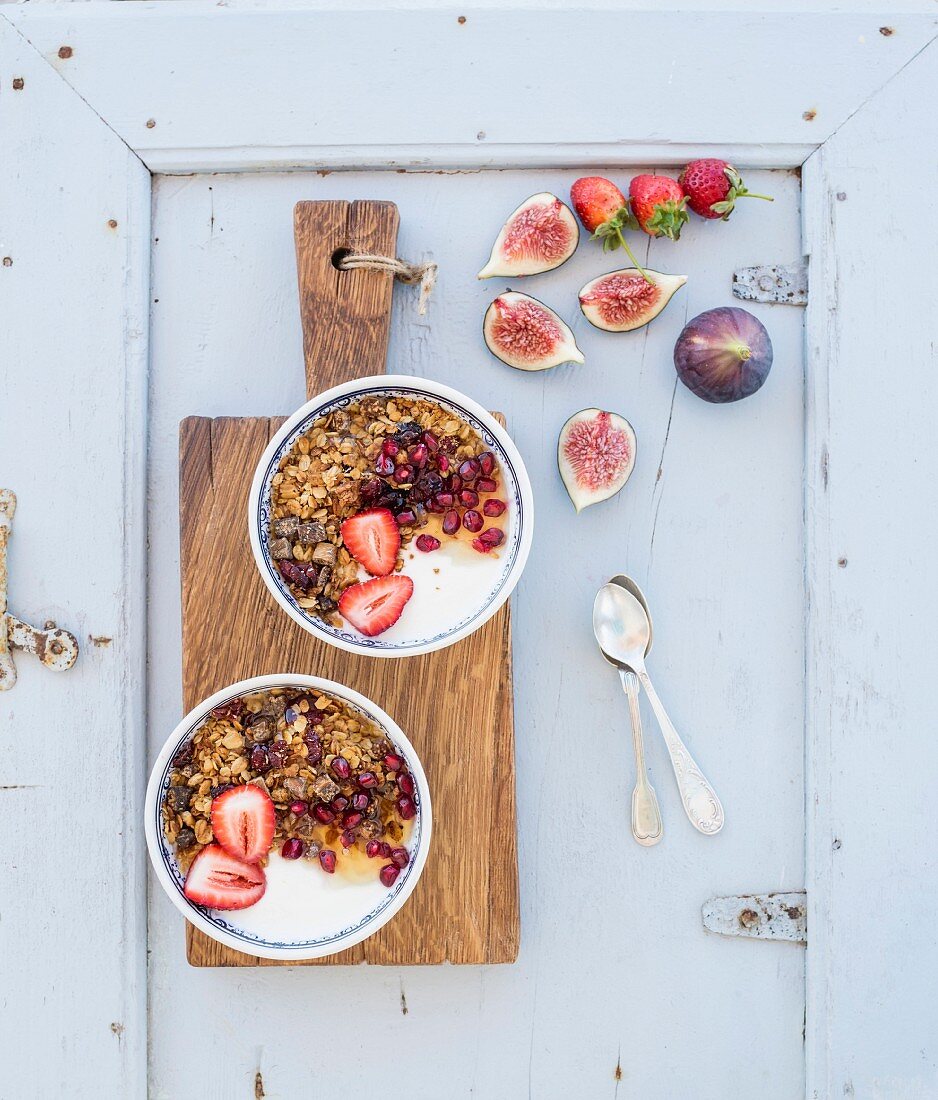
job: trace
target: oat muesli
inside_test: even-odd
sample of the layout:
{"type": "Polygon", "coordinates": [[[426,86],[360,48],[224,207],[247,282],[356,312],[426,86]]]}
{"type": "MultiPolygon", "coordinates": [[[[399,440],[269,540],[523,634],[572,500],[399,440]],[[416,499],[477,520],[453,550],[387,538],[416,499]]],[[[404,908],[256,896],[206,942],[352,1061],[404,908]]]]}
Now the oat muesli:
{"type": "Polygon", "coordinates": [[[403,566],[400,549],[412,542],[424,554],[438,550],[446,539],[465,539],[478,553],[492,553],[504,540],[503,528],[489,521],[498,520],[506,510],[497,462],[476,431],[465,420],[429,399],[405,396],[368,396],[318,418],[283,457],[272,480],[269,551],[301,609],[338,627],[343,617],[368,636],[381,632],[397,621],[414,588],[408,578],[400,576],[403,566]],[[374,579],[360,582],[361,568],[374,579]]]}
{"type": "Polygon", "coordinates": [[[278,688],[237,697],[214,709],[174,757],[162,807],[164,837],[175,849],[178,866],[187,873],[186,892],[190,899],[213,908],[243,908],[263,895],[264,867],[271,849],[288,859],[307,858],[329,874],[353,865],[356,860],[381,860],[376,875],[390,887],[410,858],[404,845],[417,809],[415,782],[397,748],[372,721],[337,697],[305,689],[278,688]]]}

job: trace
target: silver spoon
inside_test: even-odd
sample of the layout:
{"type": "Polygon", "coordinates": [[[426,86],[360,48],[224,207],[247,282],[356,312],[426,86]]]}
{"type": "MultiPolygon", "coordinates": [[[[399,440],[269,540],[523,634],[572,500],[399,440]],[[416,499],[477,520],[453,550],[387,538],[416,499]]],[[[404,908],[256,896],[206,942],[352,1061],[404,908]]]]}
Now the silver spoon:
{"type": "Polygon", "coordinates": [[[663,835],[663,826],[657,796],[649,780],[645,759],[642,727],[639,700],[639,683],[635,672],[611,656],[604,647],[597,626],[594,611],[594,629],[603,657],[618,669],[623,688],[628,699],[636,768],[636,781],[631,800],[631,828],[634,839],[644,846],[652,846],[658,843],[663,835]]]}
{"type": "Polygon", "coordinates": [[[651,620],[644,604],[630,588],[611,581],[601,588],[594,603],[593,618],[594,632],[605,655],[618,665],[633,670],[647,693],[665,739],[685,811],[694,827],[706,834],[716,834],[724,825],[724,813],[719,798],[691,756],[670,720],[652,684],[645,667],[644,657],[651,645],[651,620]]]}

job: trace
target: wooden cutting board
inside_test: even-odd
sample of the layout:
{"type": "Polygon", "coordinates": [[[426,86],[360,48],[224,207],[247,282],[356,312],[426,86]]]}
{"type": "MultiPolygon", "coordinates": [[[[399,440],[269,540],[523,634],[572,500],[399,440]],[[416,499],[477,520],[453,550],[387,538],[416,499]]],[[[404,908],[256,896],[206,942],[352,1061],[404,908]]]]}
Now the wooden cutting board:
{"type": "MultiPolygon", "coordinates": [[[[180,500],[184,706],[188,710],[223,685],[260,673],[297,672],[335,679],[363,693],[388,711],[410,737],[425,767],[432,795],[434,824],[429,860],[411,899],[387,925],[364,943],[314,963],[432,964],[444,962],[475,964],[514,962],[520,939],[517,864],[510,618],[507,604],[474,635],[444,650],[424,656],[388,660],[347,654],[311,637],[281,611],[263,584],[252,558],[246,524],[247,498],[255,465],[284,418],[189,418],[182,422],[180,432],[180,500]]],[[[332,259],[342,249],[395,256],[399,213],[391,202],[300,202],[295,209],[295,232],[307,386],[310,396],[348,379],[385,372],[392,282],[384,272],[337,270],[332,259]]],[[[187,925],[187,959],[194,966],[288,965],[235,952],[187,925]]]]}

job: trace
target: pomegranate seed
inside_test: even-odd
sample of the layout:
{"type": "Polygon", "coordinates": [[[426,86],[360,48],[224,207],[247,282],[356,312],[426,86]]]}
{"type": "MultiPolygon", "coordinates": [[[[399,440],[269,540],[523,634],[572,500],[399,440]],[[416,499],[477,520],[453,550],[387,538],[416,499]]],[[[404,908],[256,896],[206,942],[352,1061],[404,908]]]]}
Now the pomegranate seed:
{"type": "Polygon", "coordinates": [[[411,462],[418,468],[423,468],[428,461],[429,453],[427,446],[423,444],[418,444],[408,451],[408,456],[411,462]]]}
{"type": "Polygon", "coordinates": [[[251,768],[257,771],[266,771],[270,766],[269,756],[267,749],[262,745],[255,745],[251,753],[250,762],[251,768]]]}
{"type": "Polygon", "coordinates": [[[413,467],[408,464],[403,464],[396,467],[393,475],[395,481],[399,484],[412,483],[414,472],[413,467]]]}
{"type": "Polygon", "coordinates": [[[393,457],[397,455],[399,451],[399,445],[394,439],[385,439],[382,445],[381,451],[385,455],[393,457]]]}
{"type": "Polygon", "coordinates": [[[493,526],[480,535],[480,541],[484,544],[491,547],[495,547],[501,544],[504,539],[504,534],[502,530],[493,526]]]}
{"type": "Polygon", "coordinates": [[[343,849],[349,850],[355,846],[356,838],[355,831],[347,830],[342,832],[340,839],[343,849]]]}
{"type": "Polygon", "coordinates": [[[448,488],[454,493],[458,493],[463,486],[463,481],[458,474],[452,474],[447,480],[448,488]]]}
{"type": "Polygon", "coordinates": [[[412,774],[403,771],[398,777],[397,782],[403,794],[410,796],[414,794],[415,788],[415,784],[412,774]]]}
{"type": "Polygon", "coordinates": [[[337,777],[344,780],[349,778],[351,771],[348,761],[343,756],[336,756],[330,765],[333,772],[337,777]]]}
{"type": "Polygon", "coordinates": [[[489,553],[492,548],[481,541],[478,537],[471,541],[471,545],[478,553],[489,553]]]}
{"type": "Polygon", "coordinates": [[[436,464],[439,472],[444,475],[449,471],[450,465],[450,461],[448,456],[442,453],[438,453],[436,456],[436,464]]]}
{"type": "Polygon", "coordinates": [[[301,800],[296,800],[291,802],[289,808],[291,812],[298,817],[300,817],[306,814],[308,810],[308,802],[301,800]]]}
{"type": "Polygon", "coordinates": [[[334,798],[330,804],[330,808],[336,813],[344,812],[349,807],[349,799],[343,795],[339,795],[334,798]]]}
{"type": "Polygon", "coordinates": [[[404,796],[398,800],[397,804],[398,812],[403,820],[411,820],[416,814],[416,805],[410,797],[404,796]]]}
{"type": "Polygon", "coordinates": [[[491,452],[481,452],[478,459],[482,473],[487,477],[490,476],[494,469],[496,464],[494,456],[491,452]]]}
{"type": "Polygon", "coordinates": [[[450,492],[446,491],[442,491],[434,494],[433,502],[442,510],[451,509],[455,502],[455,496],[450,492]]]}
{"type": "Polygon", "coordinates": [[[398,847],[391,850],[390,857],[391,861],[397,868],[402,869],[409,863],[409,854],[406,848],[398,847]]]}
{"type": "Polygon", "coordinates": [[[427,502],[426,507],[427,511],[434,514],[441,514],[444,510],[443,506],[436,503],[435,500],[432,499],[427,502]]]}
{"type": "Polygon", "coordinates": [[[505,502],[499,499],[493,498],[486,501],[483,507],[484,515],[491,518],[497,517],[503,514],[507,506],[505,502]]]}
{"type": "Polygon", "coordinates": [[[348,811],[343,817],[342,822],[347,831],[357,828],[361,823],[363,819],[363,814],[357,811],[348,811]]]}
{"type": "Polygon", "coordinates": [[[429,535],[423,534],[416,539],[416,548],[422,552],[429,553],[439,549],[441,542],[436,538],[429,535]]]}
{"type": "Polygon", "coordinates": [[[404,766],[404,759],[395,753],[390,752],[385,754],[383,761],[387,769],[391,771],[398,771],[404,766]]]}
{"type": "Polygon", "coordinates": [[[304,847],[302,840],[295,838],[290,838],[285,841],[281,850],[281,856],[286,859],[294,860],[299,858],[303,855],[304,847]]]}
{"type": "Polygon", "coordinates": [[[397,514],[395,518],[399,526],[413,526],[416,522],[416,515],[414,511],[407,509],[397,514]]]}
{"type": "Polygon", "coordinates": [[[476,489],[481,493],[492,493],[496,491],[497,487],[497,482],[490,478],[483,478],[478,479],[476,483],[476,489]]]}
{"type": "Polygon", "coordinates": [[[422,439],[424,443],[431,452],[437,452],[439,449],[439,441],[436,435],[428,430],[423,433],[422,439]]]}
{"type": "Polygon", "coordinates": [[[377,786],[377,778],[373,772],[365,771],[360,774],[357,778],[358,785],[364,788],[369,789],[377,786]]]}
{"type": "Polygon", "coordinates": [[[462,521],[464,527],[469,531],[473,533],[477,533],[482,529],[484,522],[482,515],[477,511],[469,509],[464,513],[462,521]]]}
{"type": "Polygon", "coordinates": [[[331,824],[335,819],[335,813],[323,804],[319,804],[314,807],[313,814],[322,824],[331,824]]]}
{"type": "Polygon", "coordinates": [[[321,740],[317,734],[311,734],[306,737],[305,741],[308,751],[307,761],[311,764],[315,764],[321,762],[323,753],[321,740]]]}
{"type": "Polygon", "coordinates": [[[368,809],[371,800],[369,795],[365,791],[360,791],[353,795],[351,801],[352,807],[356,810],[363,812],[368,809]]]}
{"type": "Polygon", "coordinates": [[[459,494],[459,499],[462,505],[467,508],[474,508],[478,505],[479,501],[478,493],[471,489],[463,489],[459,494]]]}
{"type": "Polygon", "coordinates": [[[365,848],[366,855],[370,858],[375,858],[381,855],[382,843],[375,839],[367,841],[365,848]]]}
{"type": "Polygon", "coordinates": [[[480,463],[474,458],[467,458],[459,467],[458,472],[460,477],[466,482],[472,482],[478,477],[481,471],[480,463]]]}
{"type": "Polygon", "coordinates": [[[381,453],[375,461],[375,471],[382,476],[390,476],[394,471],[395,467],[393,459],[388,455],[381,453]]]}
{"type": "Polygon", "coordinates": [[[336,853],[331,849],[322,849],[319,853],[319,861],[324,871],[331,874],[335,872],[336,866],[336,853]]]}
{"type": "Polygon", "coordinates": [[[379,876],[380,880],[384,886],[391,888],[401,872],[399,868],[393,864],[387,864],[380,869],[379,876]]]}
{"type": "Polygon", "coordinates": [[[390,844],[386,842],[381,842],[381,846],[380,853],[381,857],[385,859],[390,858],[391,850],[392,850],[390,844]]]}
{"type": "Polygon", "coordinates": [[[459,529],[461,522],[459,514],[456,510],[447,511],[442,522],[442,530],[448,535],[454,535],[459,529]]]}

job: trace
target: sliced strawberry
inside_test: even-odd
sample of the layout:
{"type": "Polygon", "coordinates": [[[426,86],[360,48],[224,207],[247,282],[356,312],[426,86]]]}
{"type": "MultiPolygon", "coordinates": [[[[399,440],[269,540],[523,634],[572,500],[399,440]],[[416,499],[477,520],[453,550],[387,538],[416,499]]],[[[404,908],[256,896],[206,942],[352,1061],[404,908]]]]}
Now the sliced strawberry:
{"type": "Polygon", "coordinates": [[[341,526],[341,536],[348,551],[372,576],[379,577],[388,575],[393,571],[401,542],[400,530],[391,512],[383,507],[363,512],[349,518],[341,526]]]}
{"type": "Polygon", "coordinates": [[[413,581],[408,577],[397,574],[373,579],[347,588],[342,594],[339,601],[339,611],[353,626],[366,636],[371,637],[381,633],[398,621],[405,605],[413,594],[413,581]]]}
{"type": "Polygon", "coordinates": [[[215,839],[226,852],[237,859],[255,864],[269,852],[275,830],[275,808],[269,794],[257,785],[249,784],[230,788],[214,798],[211,807],[211,824],[215,839]]]}
{"type": "Polygon", "coordinates": [[[234,910],[247,908],[260,900],[266,889],[266,878],[262,868],[233,857],[216,843],[207,846],[197,855],[189,869],[184,886],[185,897],[196,904],[219,910],[234,910]]]}

